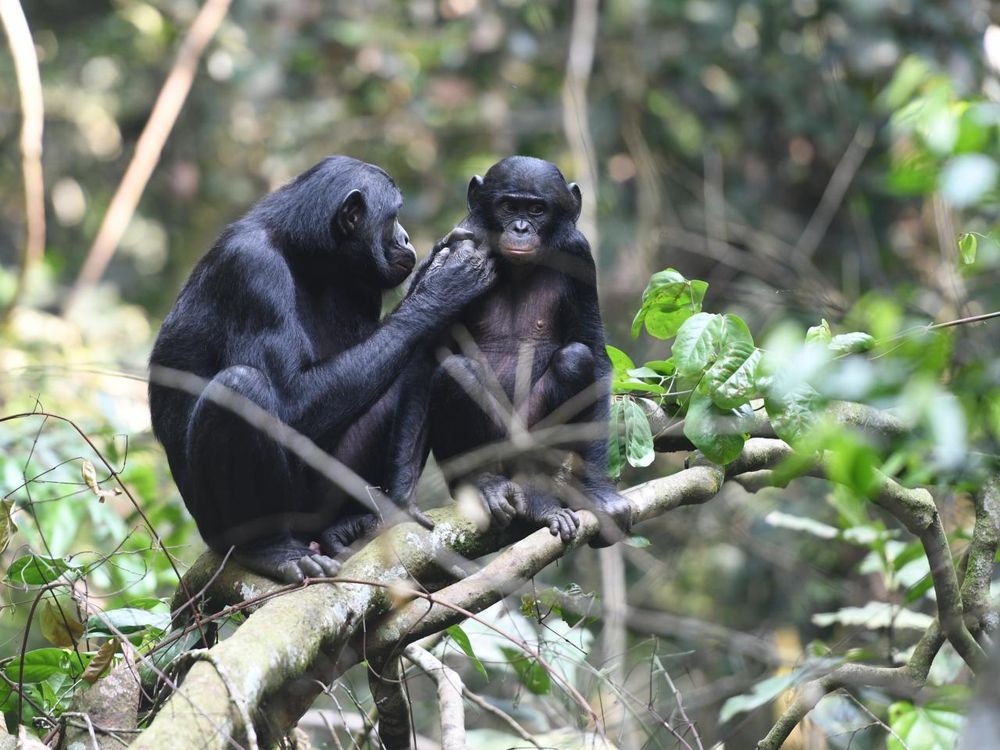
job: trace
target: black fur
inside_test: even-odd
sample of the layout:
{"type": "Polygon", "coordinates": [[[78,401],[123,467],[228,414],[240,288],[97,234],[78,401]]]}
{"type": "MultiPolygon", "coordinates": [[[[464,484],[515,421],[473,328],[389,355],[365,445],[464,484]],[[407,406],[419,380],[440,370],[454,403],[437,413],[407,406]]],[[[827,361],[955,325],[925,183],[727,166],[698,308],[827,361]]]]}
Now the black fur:
{"type": "Polygon", "coordinates": [[[582,201],[578,186],[567,183],[554,164],[527,157],[512,157],[493,165],[484,178],[474,177],[469,186],[468,215],[444,242],[450,246],[486,245],[497,263],[498,285],[462,311],[455,336],[443,342],[446,358],[434,352],[408,370],[406,412],[399,421],[389,487],[395,503],[411,504],[419,472],[430,448],[452,484],[471,481],[481,492],[495,522],[504,527],[519,516],[570,541],[580,525],[575,513],[564,506],[592,508],[603,522],[596,545],[610,544],[631,527],[632,504],[616,492],[607,475],[607,430],[611,365],[606,353],[596,288],[596,271],[588,242],[576,227],[582,201]],[[583,434],[518,453],[517,430],[545,427],[548,421],[585,429],[583,434]],[[488,445],[484,459],[464,468],[456,458],[488,445]],[[571,481],[564,481],[567,450],[579,459],[571,481]]]}
{"type": "MultiPolygon", "coordinates": [[[[271,577],[293,581],[336,572],[335,556],[360,536],[371,531],[379,521],[365,505],[306,466],[294,455],[213,399],[231,390],[303,434],[374,486],[385,486],[386,446],[402,391],[398,376],[420,341],[437,333],[465,304],[493,284],[492,262],[465,249],[437,255],[424,265],[420,278],[394,312],[379,322],[383,290],[396,286],[412,271],[416,255],[397,219],[402,197],[391,178],[380,168],[346,157],[330,157],[261,200],[248,214],[227,228],[193,271],[161,329],[152,352],[151,365],[192,373],[211,383],[200,396],[157,383],[153,369],[149,397],[154,432],[164,446],[174,479],[207,544],[221,552],[235,545],[234,557],[249,567],[271,577]],[[309,547],[318,541],[320,554],[309,547]]],[[[414,507],[413,515],[427,526],[429,520],[414,507]]]]}

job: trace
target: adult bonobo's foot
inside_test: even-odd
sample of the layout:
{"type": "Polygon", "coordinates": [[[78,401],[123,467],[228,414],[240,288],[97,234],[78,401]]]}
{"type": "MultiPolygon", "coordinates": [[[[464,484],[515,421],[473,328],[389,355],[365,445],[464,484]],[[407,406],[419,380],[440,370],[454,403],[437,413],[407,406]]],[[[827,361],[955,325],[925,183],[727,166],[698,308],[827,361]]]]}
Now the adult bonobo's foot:
{"type": "Polygon", "coordinates": [[[353,543],[359,540],[373,535],[380,525],[378,517],[370,513],[347,516],[326,529],[320,534],[319,543],[321,551],[330,558],[343,558],[353,543]]]}
{"type": "Polygon", "coordinates": [[[518,513],[523,513],[525,508],[524,497],[522,490],[517,484],[502,476],[494,474],[481,474],[476,481],[476,487],[480,492],[494,522],[499,528],[507,528],[518,513]]]}
{"type": "Polygon", "coordinates": [[[268,540],[240,546],[235,549],[232,556],[234,560],[254,572],[283,583],[301,583],[305,578],[328,577],[335,576],[339,569],[340,563],[326,555],[315,552],[306,544],[289,536],[282,536],[268,540]]]}
{"type": "Polygon", "coordinates": [[[600,524],[598,532],[590,541],[590,546],[597,548],[610,546],[625,538],[630,533],[633,522],[634,506],[630,501],[611,488],[601,488],[592,495],[593,506],[592,508],[600,524]]]}

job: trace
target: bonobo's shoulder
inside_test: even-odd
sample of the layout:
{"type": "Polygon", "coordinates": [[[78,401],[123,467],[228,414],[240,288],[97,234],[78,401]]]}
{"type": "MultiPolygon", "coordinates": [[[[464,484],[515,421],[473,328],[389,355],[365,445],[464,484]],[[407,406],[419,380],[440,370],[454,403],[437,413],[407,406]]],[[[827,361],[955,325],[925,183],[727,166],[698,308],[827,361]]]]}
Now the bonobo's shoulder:
{"type": "Polygon", "coordinates": [[[257,222],[243,220],[228,227],[201,263],[201,270],[208,276],[216,278],[221,277],[233,282],[251,283],[256,280],[263,279],[271,283],[280,283],[291,278],[285,257],[273,243],[267,230],[257,222]]]}

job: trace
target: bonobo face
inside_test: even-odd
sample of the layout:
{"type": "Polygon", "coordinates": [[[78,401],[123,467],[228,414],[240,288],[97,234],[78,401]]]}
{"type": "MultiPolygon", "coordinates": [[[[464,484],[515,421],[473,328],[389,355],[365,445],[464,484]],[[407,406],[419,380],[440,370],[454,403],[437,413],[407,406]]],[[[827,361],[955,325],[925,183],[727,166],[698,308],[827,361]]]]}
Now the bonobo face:
{"type": "Polygon", "coordinates": [[[580,211],[581,195],[575,183],[568,184],[554,164],[538,159],[517,156],[505,159],[491,167],[484,178],[474,177],[470,183],[468,196],[470,215],[474,221],[488,231],[492,249],[508,262],[519,265],[538,262],[544,255],[556,233],[574,225],[580,211]]]}
{"type": "Polygon", "coordinates": [[[411,273],[416,261],[416,253],[406,232],[398,220],[398,213],[402,203],[401,195],[389,177],[379,170],[367,175],[366,183],[351,191],[340,205],[336,217],[336,232],[349,247],[349,254],[353,259],[355,267],[373,284],[382,288],[396,287],[411,273]]]}

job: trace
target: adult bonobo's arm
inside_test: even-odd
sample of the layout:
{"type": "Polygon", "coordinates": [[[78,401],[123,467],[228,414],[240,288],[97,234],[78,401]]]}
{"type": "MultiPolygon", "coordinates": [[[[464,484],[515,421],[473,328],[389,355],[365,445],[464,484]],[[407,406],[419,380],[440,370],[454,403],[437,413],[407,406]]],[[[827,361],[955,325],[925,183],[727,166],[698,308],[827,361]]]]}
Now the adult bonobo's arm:
{"type": "Polygon", "coordinates": [[[307,434],[321,434],[339,430],[349,425],[376,400],[397,377],[402,366],[421,341],[441,330],[464,306],[490,288],[496,279],[493,261],[470,242],[461,242],[437,252],[423,269],[419,279],[395,311],[386,318],[371,336],[353,347],[330,358],[306,366],[296,386],[302,396],[291,422],[307,434]]]}

